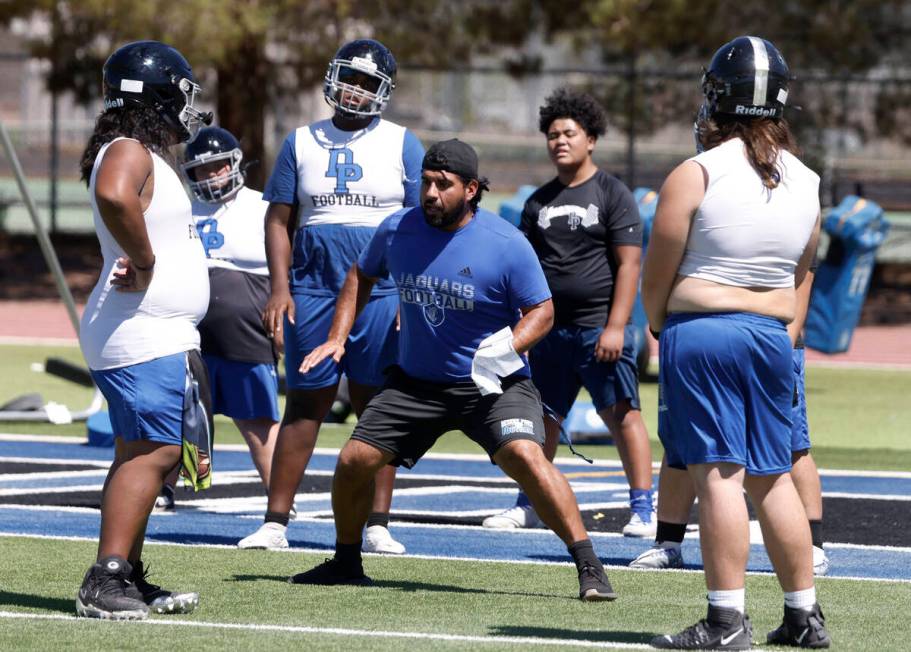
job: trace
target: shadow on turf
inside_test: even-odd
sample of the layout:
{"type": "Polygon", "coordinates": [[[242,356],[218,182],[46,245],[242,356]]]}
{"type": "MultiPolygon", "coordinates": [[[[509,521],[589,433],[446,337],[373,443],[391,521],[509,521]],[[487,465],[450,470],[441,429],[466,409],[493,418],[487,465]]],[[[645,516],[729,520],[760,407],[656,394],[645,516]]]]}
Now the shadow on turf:
{"type": "Polygon", "coordinates": [[[579,640],[647,645],[656,636],[651,633],[623,631],[583,631],[553,628],[502,625],[490,627],[489,636],[530,637],[545,639],[556,639],[579,640]]]}
{"type": "MultiPolygon", "coordinates": [[[[536,593],[517,591],[502,591],[420,582],[388,580],[375,580],[371,588],[391,589],[408,592],[428,591],[450,593],[499,595],[526,597],[533,597],[558,599],[579,600],[576,596],[570,593],[564,594],[556,594],[536,593]]],[[[223,580],[242,582],[271,581],[288,583],[288,575],[235,574],[232,578],[223,580]]]]}
{"type": "Polygon", "coordinates": [[[68,614],[73,614],[75,610],[75,604],[73,599],[63,599],[37,595],[28,594],[12,593],[0,590],[0,605],[5,605],[34,608],[46,610],[62,612],[68,614]]]}

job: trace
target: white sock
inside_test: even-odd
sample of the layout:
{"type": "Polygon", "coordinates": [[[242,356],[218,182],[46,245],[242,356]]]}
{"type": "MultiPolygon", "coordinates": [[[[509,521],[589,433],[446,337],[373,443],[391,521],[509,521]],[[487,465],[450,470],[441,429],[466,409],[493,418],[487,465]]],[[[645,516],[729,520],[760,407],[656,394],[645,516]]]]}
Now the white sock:
{"type": "Polygon", "coordinates": [[[662,542],[654,544],[658,547],[665,549],[671,549],[673,548],[680,549],[682,545],[682,542],[670,541],[662,541],[662,542]]]}
{"type": "Polygon", "coordinates": [[[728,590],[708,591],[708,601],[711,606],[734,609],[743,614],[745,610],[745,589],[728,590]]]}
{"type": "Polygon", "coordinates": [[[287,530],[287,526],[281,524],[276,522],[271,521],[264,523],[264,527],[277,530],[284,534],[287,530]]]}
{"type": "Polygon", "coordinates": [[[810,609],[816,604],[816,593],[815,586],[812,587],[804,590],[784,593],[784,600],[787,607],[799,609],[810,609]]]}

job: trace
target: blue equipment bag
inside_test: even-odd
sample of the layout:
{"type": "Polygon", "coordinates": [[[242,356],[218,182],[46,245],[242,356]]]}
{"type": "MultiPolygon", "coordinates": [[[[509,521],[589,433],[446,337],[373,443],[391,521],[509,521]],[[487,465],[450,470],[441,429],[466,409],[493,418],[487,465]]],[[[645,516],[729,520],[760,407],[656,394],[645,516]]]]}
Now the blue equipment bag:
{"type": "Polygon", "coordinates": [[[884,218],[882,208],[873,201],[849,195],[823,219],[822,227],[831,239],[825,259],[820,262],[815,277],[806,323],[805,346],[830,354],[845,352],[848,348],[855,328],[860,318],[861,310],[870,285],[877,249],[885,239],[890,225],[884,218]]]}
{"type": "Polygon", "coordinates": [[[538,187],[531,185],[522,185],[514,195],[505,201],[501,202],[498,213],[501,217],[515,226],[519,225],[521,220],[521,216],[525,203],[529,197],[538,187]]]}
{"type": "MultiPolygon", "coordinates": [[[[647,333],[648,323],[641,297],[641,278],[640,287],[637,293],[632,313],[632,319],[636,334],[637,366],[641,376],[645,374],[649,363],[649,357],[647,333]]],[[[647,246],[649,241],[658,201],[658,193],[648,188],[637,188],[633,193],[638,206],[643,228],[642,259],[644,263],[647,246]]]]}

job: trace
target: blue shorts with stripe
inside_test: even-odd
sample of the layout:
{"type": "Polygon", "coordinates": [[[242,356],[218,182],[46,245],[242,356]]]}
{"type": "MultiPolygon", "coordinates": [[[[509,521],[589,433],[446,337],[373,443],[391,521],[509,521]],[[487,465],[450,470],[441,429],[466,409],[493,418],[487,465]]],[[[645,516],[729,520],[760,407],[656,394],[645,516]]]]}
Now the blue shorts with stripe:
{"type": "MultiPolygon", "coordinates": [[[[146,440],[166,444],[181,445],[184,426],[185,400],[194,380],[202,388],[208,389],[205,366],[201,362],[198,351],[188,351],[170,355],[134,365],[108,370],[91,370],[92,377],[107,401],[114,434],[126,441],[146,440]]],[[[200,392],[203,412],[211,419],[211,412],[207,392],[200,392]]]]}
{"type": "Polygon", "coordinates": [[[624,343],[620,358],[614,362],[602,362],[595,359],[594,350],[603,329],[574,326],[555,327],[528,352],[533,382],[540,392],[545,406],[562,418],[566,417],[577,397],[580,388],[584,386],[591,396],[594,407],[598,412],[623,400],[628,400],[633,409],[639,409],[638,374],[636,363],[635,336],[634,327],[628,324],[624,330],[624,343]]]}
{"type": "Polygon", "coordinates": [[[233,419],[254,419],[265,418],[277,422],[280,418],[278,406],[278,378],[275,364],[264,363],[250,363],[228,360],[222,357],[203,354],[203,359],[208,370],[211,385],[213,410],[215,414],[222,414],[233,419]]]}
{"type": "Polygon", "coordinates": [[[783,323],[770,317],[746,313],[689,313],[669,315],[659,341],[659,436],[666,450],[668,465],[678,468],[691,464],[727,462],[742,465],[750,475],[769,475],[787,472],[791,469],[791,427],[794,386],[792,346],[783,323]]]}
{"type": "Polygon", "coordinates": [[[398,308],[398,295],[372,296],[354,324],[345,346],[345,355],[338,365],[330,357],[305,375],[300,374],[298,370],[304,357],[327,340],[335,310],[336,298],[330,297],[295,294],[295,322],[293,326],[285,318],[285,359],[287,386],[291,389],[317,389],[331,386],[339,382],[341,375],[345,374],[349,380],[363,385],[380,387],[384,384],[386,370],[396,363],[397,347],[397,335],[395,319],[398,308]]]}

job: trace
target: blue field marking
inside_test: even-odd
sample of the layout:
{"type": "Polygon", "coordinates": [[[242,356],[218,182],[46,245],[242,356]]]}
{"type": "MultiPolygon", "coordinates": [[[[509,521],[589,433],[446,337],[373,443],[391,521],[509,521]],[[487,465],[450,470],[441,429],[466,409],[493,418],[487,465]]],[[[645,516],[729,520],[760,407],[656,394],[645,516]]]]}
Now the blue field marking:
{"type": "MultiPolygon", "coordinates": [[[[555,535],[545,530],[493,531],[474,526],[453,526],[395,522],[395,512],[446,515],[494,513],[513,504],[516,486],[482,455],[430,455],[411,470],[400,469],[400,477],[451,479],[450,487],[402,487],[395,492],[391,531],[413,555],[511,561],[570,561],[564,546],[555,535]],[[472,479],[486,483],[484,489],[464,484],[472,479]]],[[[173,514],[152,514],[147,535],[151,541],[231,546],[258,527],[265,504],[264,497],[207,499],[204,492],[197,495],[200,501],[182,502],[178,492],[179,509],[173,514]]],[[[112,450],[56,439],[33,441],[23,437],[0,437],[0,460],[24,462],[46,460],[59,465],[96,463],[99,467],[62,477],[33,473],[23,480],[11,473],[0,477],[0,494],[43,489],[90,485],[102,486],[105,465],[111,461],[112,450]]],[[[41,506],[5,506],[0,495],[0,534],[96,538],[101,518],[98,510],[41,506]]],[[[834,577],[856,577],[911,581],[911,548],[866,547],[837,544],[827,547],[834,577]]],[[[568,475],[581,504],[622,506],[628,498],[624,481],[616,463],[586,464],[567,459],[558,465],[568,475]]],[[[855,497],[911,496],[911,474],[822,472],[823,493],[848,494],[855,497]]],[[[305,518],[305,514],[332,513],[328,494],[302,494],[298,507],[303,517],[289,526],[288,537],[293,549],[331,550],[336,536],[331,519],[305,518]]],[[[624,566],[650,545],[650,541],[624,538],[615,534],[593,533],[598,554],[610,565],[624,566]]],[[[216,483],[220,474],[226,480],[255,481],[250,454],[239,447],[215,449],[216,483]]],[[[317,449],[308,470],[328,476],[334,469],[337,451],[317,449]]],[[[749,571],[771,572],[770,564],[762,545],[751,545],[749,571]]],[[[702,568],[698,539],[688,537],[683,544],[684,557],[690,569],[702,568]]],[[[249,550],[237,554],[259,554],[249,550]]]]}
{"type": "MultiPolygon", "coordinates": [[[[569,562],[570,558],[563,543],[552,533],[546,530],[494,531],[476,527],[435,526],[393,523],[391,529],[396,539],[406,545],[409,554],[437,558],[471,558],[487,560],[569,562]]],[[[259,525],[258,519],[211,513],[202,518],[199,510],[185,509],[173,514],[151,516],[147,533],[147,540],[188,544],[232,545],[259,525]]],[[[96,538],[101,516],[94,510],[61,511],[44,509],[17,509],[0,507],[0,533],[9,534],[81,537],[96,538]]],[[[826,550],[832,562],[832,577],[848,577],[911,581],[911,549],[863,549],[835,546],[826,550]]],[[[287,534],[292,548],[307,550],[332,550],[335,538],[334,526],[330,520],[306,520],[291,523],[287,534]]],[[[599,556],[609,565],[623,567],[650,544],[646,541],[596,533],[592,537],[599,556]]],[[[749,572],[771,572],[771,565],[762,546],[752,544],[748,566],[749,572]]],[[[702,561],[697,540],[686,539],[682,545],[687,568],[700,570],[702,561]]],[[[238,554],[260,554],[255,551],[238,551],[238,554]]],[[[365,563],[369,570],[369,557],[365,563]]]]}

